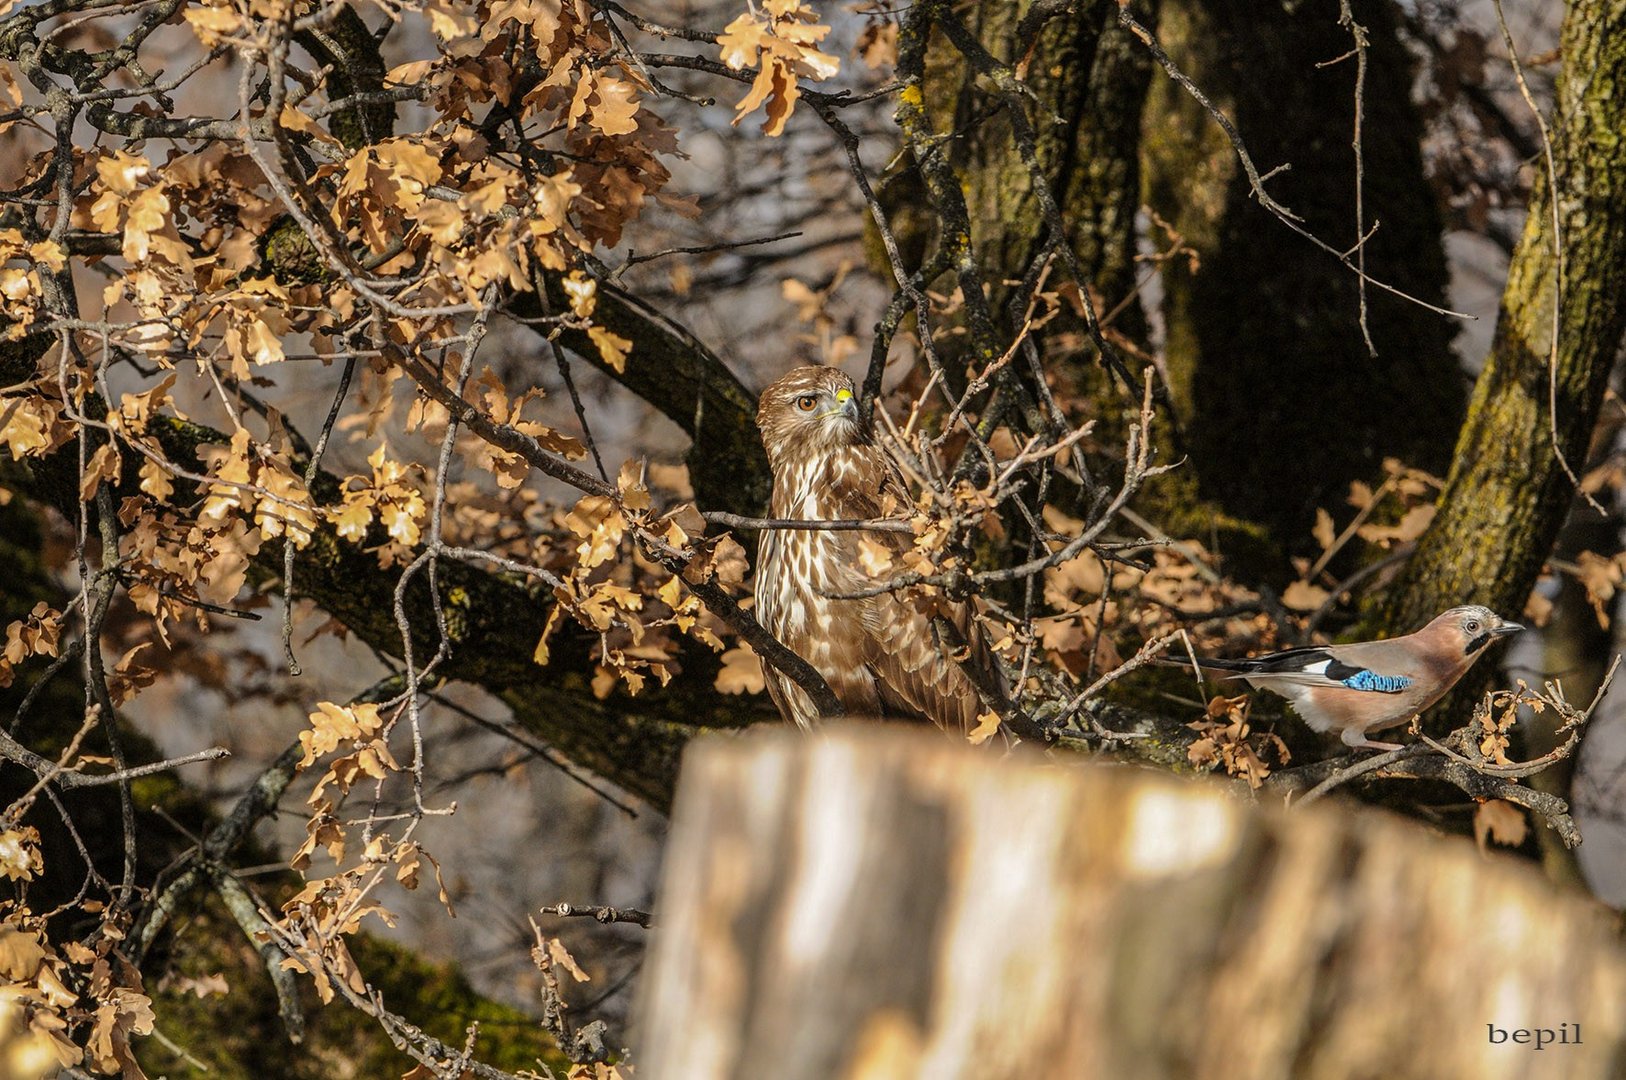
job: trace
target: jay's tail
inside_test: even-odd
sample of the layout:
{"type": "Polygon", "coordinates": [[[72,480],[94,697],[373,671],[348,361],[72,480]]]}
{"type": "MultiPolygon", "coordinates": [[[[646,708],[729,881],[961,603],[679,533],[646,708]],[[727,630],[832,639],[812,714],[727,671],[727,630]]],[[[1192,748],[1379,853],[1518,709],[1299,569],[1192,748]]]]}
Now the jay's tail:
{"type": "MultiPolygon", "coordinates": [[[[1230,673],[1230,677],[1293,677],[1303,675],[1324,676],[1332,666],[1342,667],[1324,647],[1301,647],[1255,657],[1234,659],[1213,657],[1197,657],[1196,661],[1202,668],[1230,673]]],[[[1177,655],[1164,657],[1162,662],[1190,668],[1190,656],[1177,655]]]]}

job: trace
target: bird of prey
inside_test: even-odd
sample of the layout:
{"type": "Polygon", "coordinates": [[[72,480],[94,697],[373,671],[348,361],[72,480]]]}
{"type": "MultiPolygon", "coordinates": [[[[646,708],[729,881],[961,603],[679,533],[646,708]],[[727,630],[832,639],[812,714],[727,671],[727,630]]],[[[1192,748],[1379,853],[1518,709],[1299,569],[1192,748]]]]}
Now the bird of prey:
{"type": "Polygon", "coordinates": [[[1199,658],[1200,666],[1228,672],[1227,678],[1245,680],[1254,688],[1269,690],[1286,698],[1313,730],[1338,733],[1351,748],[1398,749],[1399,744],[1371,741],[1368,734],[1403,724],[1438,702],[1462,677],[1493,641],[1524,629],[1482,606],[1468,605],[1448,609],[1411,635],[1380,641],[1298,648],[1247,659],[1199,658]]]}
{"type": "MultiPolygon", "coordinates": [[[[861,537],[899,557],[914,541],[910,533],[775,528],[762,532],[754,584],[757,618],[765,628],[820,672],[850,716],[925,719],[952,733],[970,732],[983,708],[977,689],[933,619],[940,616],[958,632],[964,663],[977,665],[985,687],[1000,685],[998,671],[970,604],[911,589],[846,600],[838,596],[875,588],[879,581],[860,567],[861,537]]],[[[854,384],[844,373],[829,367],[803,366],[789,372],[761,393],[757,419],[774,477],[770,517],[803,521],[904,518],[913,504],[895,460],[874,441],[871,425],[859,410],[854,384]]],[[[784,718],[808,729],[820,716],[810,697],[794,682],[764,662],[765,686],[784,718]]],[[[883,579],[902,568],[878,574],[883,579]]]]}

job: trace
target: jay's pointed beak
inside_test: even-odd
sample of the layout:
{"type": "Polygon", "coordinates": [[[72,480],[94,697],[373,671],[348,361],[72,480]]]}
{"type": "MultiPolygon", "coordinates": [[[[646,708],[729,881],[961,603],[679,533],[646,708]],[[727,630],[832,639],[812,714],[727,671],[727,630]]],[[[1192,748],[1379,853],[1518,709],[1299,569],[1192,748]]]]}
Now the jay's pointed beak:
{"type": "Polygon", "coordinates": [[[1490,631],[1492,635],[1497,637],[1515,634],[1526,629],[1522,624],[1507,622],[1490,631]]]}

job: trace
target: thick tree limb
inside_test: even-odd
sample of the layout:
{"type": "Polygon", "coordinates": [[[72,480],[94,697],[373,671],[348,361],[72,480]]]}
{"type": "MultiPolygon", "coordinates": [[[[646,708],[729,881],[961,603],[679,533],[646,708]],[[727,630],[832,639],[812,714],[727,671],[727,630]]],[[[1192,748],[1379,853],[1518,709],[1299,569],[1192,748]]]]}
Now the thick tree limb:
{"type": "MultiPolygon", "coordinates": [[[[709,649],[684,639],[677,659],[683,671],[667,688],[653,687],[635,699],[618,690],[602,701],[591,690],[593,636],[568,619],[553,636],[551,665],[539,667],[531,657],[553,602],[551,594],[511,575],[497,575],[446,559],[438,572],[452,653],[437,671],[440,676],[482,686],[512,707],[517,722],[574,761],[664,810],[669,802],[680,750],[694,729],[703,726],[736,727],[750,718],[733,699],[722,700],[711,688],[719,663],[709,649]]],[[[297,595],[315,603],[370,646],[389,656],[399,656],[402,639],[392,614],[397,572],[379,570],[376,558],[323,525],[295,558],[297,595]]],[[[71,514],[77,501],[76,461],[70,451],[49,458],[0,463],[0,482],[71,514]]],[[[433,604],[424,575],[417,577],[404,597],[418,655],[432,655],[439,645],[433,604]]],[[[216,432],[174,420],[154,422],[167,455],[176,462],[196,461],[196,447],[222,439],[216,432]]],[[[281,579],[283,551],[280,541],[264,544],[254,561],[263,580],[281,579]]],[[[323,472],[313,486],[314,492],[336,491],[337,479],[323,472]]]]}
{"type": "MultiPolygon", "coordinates": [[[[756,398],[710,350],[687,329],[614,287],[601,285],[594,323],[634,342],[621,372],[607,365],[584,331],[568,328],[560,330],[560,340],[566,347],[615,379],[678,425],[692,440],[688,462],[691,482],[701,508],[756,515],[766,507],[771,486],[771,474],[755,423],[756,398]]],[[[508,311],[530,320],[547,316],[536,293],[516,293],[508,300],[508,311]]],[[[555,275],[547,281],[552,311],[568,310],[568,303],[555,275]]]]}
{"type": "MultiPolygon", "coordinates": [[[[1521,609],[1576,495],[1562,462],[1583,462],[1626,325],[1626,139],[1626,97],[1618,89],[1626,68],[1626,4],[1618,0],[1576,0],[1564,21],[1560,51],[1563,58],[1551,130],[1555,177],[1539,168],[1529,214],[1509,271],[1492,348],[1477,382],[1435,518],[1387,597],[1380,621],[1390,628],[1414,627],[1445,607],[1472,601],[1515,616],[1521,609]]],[[[1464,697],[1477,697],[1477,686],[1469,685],[1464,697]]]]}

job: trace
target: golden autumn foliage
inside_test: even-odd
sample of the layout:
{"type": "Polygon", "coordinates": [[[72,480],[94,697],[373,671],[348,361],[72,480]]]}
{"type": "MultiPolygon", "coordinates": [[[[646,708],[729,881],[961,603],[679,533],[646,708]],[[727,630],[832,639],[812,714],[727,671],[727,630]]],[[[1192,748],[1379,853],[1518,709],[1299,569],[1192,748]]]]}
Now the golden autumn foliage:
{"type": "MultiPolygon", "coordinates": [[[[1341,478],[1289,534],[1232,515],[1207,495],[1180,430],[1167,359],[1143,315],[1152,275],[1202,268],[1191,239],[1131,195],[1114,222],[1062,187],[1108,183],[1105,146],[1053,147],[1093,117],[1046,103],[1053,82],[1115,64],[1127,35],[1076,74],[1047,54],[1064,5],[1019,5],[1034,40],[981,43],[971,4],[841,5],[800,0],[725,0],[700,8],[590,0],[45,0],[0,6],[0,510],[28,523],[0,582],[0,780],[17,781],[0,802],[0,1077],[43,1078],[62,1068],[139,1080],[168,1041],[166,1004],[251,1005],[296,1041],[311,1002],[358,1015],[409,1080],[482,1075],[490,1031],[433,1032],[386,1001],[367,935],[412,923],[411,892],[444,917],[490,918],[439,837],[459,798],[434,756],[453,715],[513,743],[512,755],[470,776],[512,778],[540,760],[619,809],[665,812],[688,739],[774,719],[764,670],[787,672],[830,719],[847,709],[828,677],[756,623],[751,578],[762,537],[809,522],[761,519],[772,477],[755,424],[755,389],[794,361],[863,367],[862,426],[899,470],[875,520],[817,523],[857,539],[828,600],[895,593],[928,617],[962,601],[999,669],[961,742],[989,754],[1037,743],[1058,762],[1107,754],[1225,781],[1242,794],[1296,793],[1347,766],[1284,711],[1165,664],[1192,653],[1236,657],[1377,631],[1361,620],[1435,524],[1450,481],[1376,447],[1364,479],[1341,478]],[[226,754],[161,751],[133,718],[194,707],[199,686],[229,706],[219,725],[238,735],[268,703],[291,717],[282,756],[190,790],[183,769],[226,754]],[[1018,263],[1000,264],[963,157],[988,127],[1009,139],[1022,167],[1003,178],[1026,244],[1018,263]],[[184,966],[171,946],[202,925],[227,927],[256,980],[184,966]],[[1147,276],[1109,296],[1083,224],[1126,244],[1125,266],[1147,276]],[[361,659],[314,690],[299,657],[329,648],[361,659]],[[686,303],[743,283],[737,309],[687,320],[686,303]],[[779,201],[802,208],[799,229],[758,236],[779,201]],[[254,832],[281,808],[292,835],[254,832]],[[952,69],[959,96],[932,97],[952,69]],[[792,255],[755,250],[796,238],[792,255]]],[[[1482,846],[1521,847],[1573,823],[1521,781],[1572,756],[1589,712],[1521,683],[1418,758],[1479,777],[1442,815],[1482,846]],[[1529,716],[1562,720],[1560,748],[1524,757],[1519,725],[1529,716]]],[[[538,1034],[563,1056],[537,1068],[576,1080],[634,1080],[634,1059],[564,1005],[620,991],[569,937],[517,919],[538,1034]]],[[[1588,619],[1607,627],[1626,578],[1626,554],[1582,550],[1530,571],[1579,584],[1588,619]]],[[[1620,465],[1597,464],[1578,489],[1606,497],[1626,484],[1620,465]]],[[[978,647],[937,617],[932,643],[958,662],[978,647]]],[[[1556,603],[1537,590],[1528,618],[1544,624],[1556,603]]]]}

